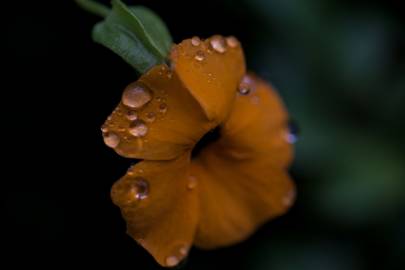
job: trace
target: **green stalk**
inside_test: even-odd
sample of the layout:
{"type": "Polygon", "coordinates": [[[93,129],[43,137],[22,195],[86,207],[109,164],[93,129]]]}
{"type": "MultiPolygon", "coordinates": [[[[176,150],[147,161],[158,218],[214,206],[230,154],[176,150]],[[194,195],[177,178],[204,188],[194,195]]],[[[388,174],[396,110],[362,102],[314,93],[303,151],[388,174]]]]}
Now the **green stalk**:
{"type": "Polygon", "coordinates": [[[110,13],[110,8],[100,3],[90,0],[75,0],[76,3],[83,9],[89,12],[104,18],[110,13]]]}

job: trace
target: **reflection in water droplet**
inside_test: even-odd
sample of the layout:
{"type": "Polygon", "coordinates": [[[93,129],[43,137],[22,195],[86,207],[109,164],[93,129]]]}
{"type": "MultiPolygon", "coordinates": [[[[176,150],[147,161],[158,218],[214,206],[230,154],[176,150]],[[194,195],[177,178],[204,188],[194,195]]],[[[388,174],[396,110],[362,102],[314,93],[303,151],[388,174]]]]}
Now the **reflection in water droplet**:
{"type": "Polygon", "coordinates": [[[122,96],[122,100],[123,104],[131,108],[138,109],[145,105],[147,103],[152,99],[152,95],[150,91],[137,83],[133,83],[126,88],[122,96]]]}
{"type": "Polygon", "coordinates": [[[195,176],[191,175],[188,177],[188,181],[187,188],[191,190],[195,188],[197,185],[197,178],[195,176]]]}
{"type": "Polygon", "coordinates": [[[213,36],[210,41],[210,46],[211,44],[212,49],[219,53],[225,53],[226,49],[226,44],[223,38],[224,37],[218,36],[213,36]]]}
{"type": "Polygon", "coordinates": [[[131,121],[137,120],[138,119],[138,115],[137,112],[130,110],[129,110],[126,115],[127,119],[131,121]]]}
{"type": "Polygon", "coordinates": [[[175,256],[170,256],[166,258],[166,265],[170,267],[172,267],[178,264],[179,263],[179,259],[175,256]]]}
{"type": "Polygon", "coordinates": [[[191,40],[192,45],[195,46],[199,46],[201,42],[200,38],[196,36],[194,36],[191,40]]]}
{"type": "Polygon", "coordinates": [[[168,106],[167,105],[166,103],[161,103],[159,106],[159,112],[164,113],[168,112],[167,111],[168,106]]]}
{"type": "Polygon", "coordinates": [[[288,124],[288,132],[286,138],[289,143],[293,144],[297,142],[299,138],[299,127],[297,123],[295,121],[291,120],[290,120],[288,124]]]}
{"type": "Polygon", "coordinates": [[[232,48],[233,48],[237,47],[239,43],[237,39],[233,36],[230,36],[226,38],[227,45],[232,48]]]}
{"type": "Polygon", "coordinates": [[[109,147],[113,148],[117,147],[120,141],[120,139],[118,135],[114,133],[110,132],[108,132],[103,134],[104,143],[109,147]]]}
{"type": "Polygon", "coordinates": [[[154,122],[156,118],[156,114],[153,112],[148,112],[146,115],[146,120],[149,122],[154,122]]]}
{"type": "Polygon", "coordinates": [[[198,61],[203,61],[205,57],[205,56],[203,51],[199,50],[200,51],[197,51],[195,56],[194,58],[198,61]]]}
{"type": "Polygon", "coordinates": [[[140,120],[134,120],[136,121],[132,122],[129,128],[129,131],[133,136],[138,137],[142,137],[146,135],[148,131],[148,127],[146,125],[144,121],[140,120]]]}

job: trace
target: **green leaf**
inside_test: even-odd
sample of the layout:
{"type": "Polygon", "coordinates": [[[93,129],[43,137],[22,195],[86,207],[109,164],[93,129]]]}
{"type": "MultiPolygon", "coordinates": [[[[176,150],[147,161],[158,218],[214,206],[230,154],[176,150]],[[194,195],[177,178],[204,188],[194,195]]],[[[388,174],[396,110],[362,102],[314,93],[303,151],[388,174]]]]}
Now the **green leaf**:
{"type": "Polygon", "coordinates": [[[133,32],[130,31],[118,24],[102,22],[94,26],[92,35],[94,40],[110,49],[121,57],[141,74],[144,73],[152,67],[163,62],[163,59],[159,58],[149,51],[147,49],[133,32]]]}
{"type": "Polygon", "coordinates": [[[145,32],[149,34],[151,43],[157,48],[162,55],[167,55],[170,50],[173,43],[170,33],[163,21],[158,16],[158,15],[148,8],[141,6],[131,6],[130,8],[133,13],[142,21],[145,29],[145,32]]]}
{"type": "Polygon", "coordinates": [[[120,56],[140,73],[144,73],[152,67],[158,64],[164,63],[170,49],[172,42],[170,35],[164,23],[157,15],[147,8],[140,6],[127,7],[124,3],[119,0],[112,0],[112,9],[108,14],[104,21],[100,22],[94,27],[92,35],[94,40],[110,49],[120,56]]]}

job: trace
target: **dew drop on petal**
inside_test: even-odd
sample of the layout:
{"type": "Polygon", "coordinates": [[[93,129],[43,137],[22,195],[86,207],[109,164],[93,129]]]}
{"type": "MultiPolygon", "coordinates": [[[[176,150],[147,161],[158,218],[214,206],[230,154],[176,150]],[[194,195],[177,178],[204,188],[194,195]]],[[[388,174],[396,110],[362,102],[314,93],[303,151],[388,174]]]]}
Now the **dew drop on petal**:
{"type": "Polygon", "coordinates": [[[238,87],[238,92],[242,95],[248,95],[252,90],[252,80],[250,76],[249,75],[245,75],[242,79],[238,87]]]}
{"type": "Polygon", "coordinates": [[[195,176],[191,175],[188,178],[187,188],[190,190],[194,189],[197,185],[197,178],[195,176]]]}
{"type": "Polygon", "coordinates": [[[197,50],[195,57],[194,57],[197,61],[201,61],[200,62],[204,60],[205,56],[203,51],[199,50],[198,52],[197,50]]]}
{"type": "Polygon", "coordinates": [[[226,51],[226,44],[223,38],[224,37],[219,36],[215,36],[211,38],[210,43],[211,46],[213,50],[219,53],[225,53],[226,51]]]}
{"type": "Polygon", "coordinates": [[[108,132],[103,134],[104,143],[109,147],[113,148],[117,147],[120,141],[120,139],[118,135],[114,133],[110,132],[108,132]]]}
{"type": "Polygon", "coordinates": [[[178,264],[179,263],[179,259],[175,256],[168,256],[166,259],[166,264],[168,267],[172,267],[178,264]]]}
{"type": "Polygon", "coordinates": [[[282,202],[284,206],[288,207],[292,205],[294,201],[295,197],[295,192],[296,191],[292,190],[290,191],[282,198],[282,202]]]}
{"type": "Polygon", "coordinates": [[[179,248],[179,252],[182,256],[186,256],[187,255],[189,251],[189,247],[185,245],[183,245],[179,248]]]}
{"type": "Polygon", "coordinates": [[[137,120],[138,119],[138,115],[137,112],[130,110],[126,113],[126,115],[127,119],[131,121],[137,120]]]}
{"type": "Polygon", "coordinates": [[[238,88],[238,92],[242,95],[247,95],[249,94],[251,90],[250,91],[250,86],[246,84],[241,83],[238,88]]]}
{"type": "Polygon", "coordinates": [[[297,123],[295,121],[291,120],[290,120],[288,124],[288,132],[286,136],[286,140],[290,143],[293,144],[297,142],[299,138],[299,127],[297,123]]]}
{"type": "Polygon", "coordinates": [[[146,121],[150,122],[154,122],[156,118],[156,114],[153,112],[148,112],[146,115],[146,121]]]}
{"type": "Polygon", "coordinates": [[[226,38],[226,42],[228,46],[232,48],[236,48],[237,47],[239,43],[237,39],[233,36],[230,36],[226,38]]]}
{"type": "Polygon", "coordinates": [[[124,92],[122,96],[122,101],[124,105],[131,108],[138,109],[142,107],[146,104],[152,99],[152,95],[150,91],[144,87],[136,83],[132,84],[125,89],[124,92]]]}
{"type": "Polygon", "coordinates": [[[105,133],[109,130],[108,129],[107,125],[103,124],[101,127],[101,131],[104,133],[105,133]]]}
{"type": "Polygon", "coordinates": [[[167,111],[168,106],[167,105],[166,103],[161,103],[159,106],[159,112],[164,113],[168,112],[167,111]]]}
{"type": "Polygon", "coordinates": [[[139,177],[135,177],[133,184],[131,188],[130,192],[133,193],[135,199],[138,200],[142,200],[147,198],[149,194],[149,184],[145,178],[141,177],[137,176],[139,177]]]}
{"type": "Polygon", "coordinates": [[[148,131],[148,128],[144,121],[140,120],[134,120],[136,121],[132,122],[129,128],[129,133],[136,137],[142,137],[146,135],[148,131]]]}
{"type": "Polygon", "coordinates": [[[199,46],[201,42],[200,38],[196,36],[194,36],[193,38],[192,36],[191,43],[193,46],[199,46]]]}

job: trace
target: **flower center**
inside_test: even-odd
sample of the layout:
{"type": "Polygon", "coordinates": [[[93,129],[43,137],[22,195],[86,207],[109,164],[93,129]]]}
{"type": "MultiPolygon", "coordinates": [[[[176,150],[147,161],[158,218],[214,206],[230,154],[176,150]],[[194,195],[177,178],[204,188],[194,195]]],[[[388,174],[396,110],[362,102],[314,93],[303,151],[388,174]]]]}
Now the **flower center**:
{"type": "Polygon", "coordinates": [[[203,136],[193,148],[191,157],[194,158],[198,156],[201,151],[209,145],[213,143],[219,139],[220,137],[220,129],[221,128],[217,127],[216,128],[210,131],[203,136]]]}

